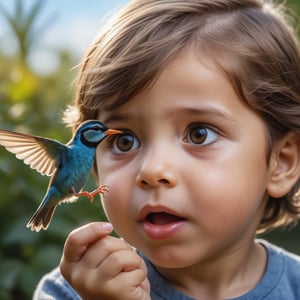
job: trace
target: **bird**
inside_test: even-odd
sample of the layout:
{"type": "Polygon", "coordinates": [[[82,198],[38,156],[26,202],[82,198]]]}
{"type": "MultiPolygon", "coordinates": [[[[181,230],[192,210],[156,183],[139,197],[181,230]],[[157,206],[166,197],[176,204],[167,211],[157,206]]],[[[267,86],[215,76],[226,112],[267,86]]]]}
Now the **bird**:
{"type": "Polygon", "coordinates": [[[87,120],[80,124],[74,133],[70,141],[66,145],[53,139],[7,130],[0,129],[0,145],[4,146],[8,151],[14,154],[19,159],[43,175],[51,176],[46,193],[39,206],[27,224],[26,227],[38,233],[41,229],[45,230],[48,228],[58,204],[65,202],[72,202],[81,196],[87,196],[92,202],[95,195],[107,193],[109,188],[105,185],[101,185],[92,192],[82,191],[84,185],[88,179],[94,165],[96,149],[100,142],[110,135],[121,134],[122,131],[115,129],[110,129],[103,123],[97,120],[87,120]]]}

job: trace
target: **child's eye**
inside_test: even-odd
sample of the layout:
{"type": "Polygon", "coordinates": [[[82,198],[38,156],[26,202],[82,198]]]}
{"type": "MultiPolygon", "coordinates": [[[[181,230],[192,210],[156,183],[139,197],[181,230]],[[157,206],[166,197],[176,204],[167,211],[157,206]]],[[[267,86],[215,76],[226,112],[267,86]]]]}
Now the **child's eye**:
{"type": "Polygon", "coordinates": [[[120,154],[124,153],[137,149],[140,145],[139,141],[138,140],[133,134],[129,133],[125,133],[123,134],[122,134],[114,136],[111,142],[111,146],[112,150],[115,154],[120,154]]]}
{"type": "Polygon", "coordinates": [[[215,142],[218,137],[218,136],[217,132],[212,129],[208,128],[207,126],[201,125],[194,125],[188,129],[188,131],[184,140],[185,142],[203,146],[208,145],[214,142],[215,142]]]}

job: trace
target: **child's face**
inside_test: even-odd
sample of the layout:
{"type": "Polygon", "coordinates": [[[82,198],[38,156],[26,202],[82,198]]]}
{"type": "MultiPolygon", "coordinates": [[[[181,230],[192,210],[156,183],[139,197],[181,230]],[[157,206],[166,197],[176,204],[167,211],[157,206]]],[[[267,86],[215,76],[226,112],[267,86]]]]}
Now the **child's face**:
{"type": "Polygon", "coordinates": [[[121,129],[127,134],[107,139],[100,145],[97,154],[97,163],[100,183],[109,185],[110,191],[106,195],[104,201],[105,210],[116,231],[128,242],[139,249],[155,264],[162,267],[180,268],[194,265],[232,252],[241,247],[248,247],[257,228],[266,202],[266,190],[270,173],[267,166],[266,155],[266,129],[263,121],[238,98],[227,78],[213,64],[203,64],[191,51],[179,56],[165,68],[153,86],[140,93],[129,102],[110,112],[101,112],[98,118],[110,127],[121,129]]]}

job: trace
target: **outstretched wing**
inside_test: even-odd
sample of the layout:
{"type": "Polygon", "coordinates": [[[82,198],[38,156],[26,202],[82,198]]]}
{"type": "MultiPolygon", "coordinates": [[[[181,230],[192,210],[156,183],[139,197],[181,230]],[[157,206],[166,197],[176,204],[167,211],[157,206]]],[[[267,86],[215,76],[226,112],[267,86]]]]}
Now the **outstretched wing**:
{"type": "Polygon", "coordinates": [[[16,155],[17,158],[24,161],[25,164],[30,165],[31,168],[36,170],[43,175],[51,176],[56,170],[61,160],[61,158],[68,150],[67,146],[55,140],[50,139],[37,136],[30,135],[7,130],[0,130],[0,145],[4,146],[7,150],[16,155]]]}

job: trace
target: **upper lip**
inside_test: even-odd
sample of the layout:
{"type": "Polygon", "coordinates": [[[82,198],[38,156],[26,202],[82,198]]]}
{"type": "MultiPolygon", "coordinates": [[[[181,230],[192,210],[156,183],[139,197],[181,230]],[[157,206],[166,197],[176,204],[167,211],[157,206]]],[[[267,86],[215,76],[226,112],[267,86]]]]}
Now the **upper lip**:
{"type": "Polygon", "coordinates": [[[168,214],[173,215],[179,218],[184,219],[179,213],[170,208],[166,206],[160,205],[152,205],[146,204],[148,205],[143,206],[141,210],[140,211],[138,220],[141,222],[147,219],[148,216],[153,213],[164,213],[168,214]]]}

